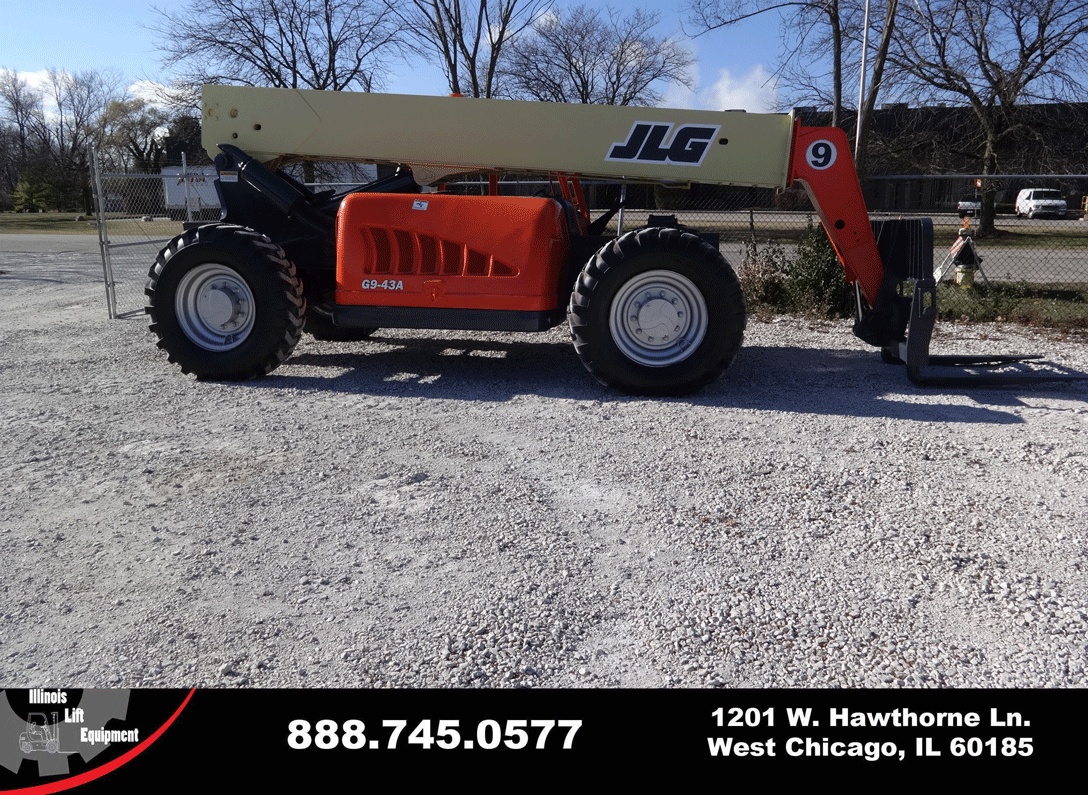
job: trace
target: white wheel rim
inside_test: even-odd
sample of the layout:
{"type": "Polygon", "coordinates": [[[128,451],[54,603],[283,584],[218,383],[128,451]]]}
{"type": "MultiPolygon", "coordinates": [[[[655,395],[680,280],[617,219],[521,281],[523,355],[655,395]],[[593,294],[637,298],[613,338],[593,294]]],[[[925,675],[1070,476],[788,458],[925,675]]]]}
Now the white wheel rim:
{"type": "Polygon", "coordinates": [[[253,295],[249,286],[234,269],[218,263],[204,263],[190,270],[181,278],[176,295],[175,309],[178,322],[183,332],[193,343],[206,350],[217,352],[229,351],[241,345],[252,331],[255,320],[255,308],[253,295]]]}
{"type": "Polygon", "coordinates": [[[651,367],[665,367],[685,360],[696,350],[706,336],[708,322],[708,312],[702,293],[688,278],[672,270],[652,270],[636,275],[623,286],[612,302],[609,325],[613,341],[625,356],[638,364],[651,367]]]}

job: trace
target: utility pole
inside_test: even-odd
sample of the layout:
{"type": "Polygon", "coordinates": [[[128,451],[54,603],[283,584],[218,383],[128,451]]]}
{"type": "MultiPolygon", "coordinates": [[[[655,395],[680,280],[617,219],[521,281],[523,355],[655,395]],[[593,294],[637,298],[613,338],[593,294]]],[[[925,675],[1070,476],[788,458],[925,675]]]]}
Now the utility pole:
{"type": "Polygon", "coordinates": [[[857,160],[860,147],[862,123],[866,90],[867,66],[867,43],[869,27],[870,0],[866,0],[864,10],[863,35],[860,67],[859,94],[855,140],[855,149],[854,153],[855,161],[857,160]]]}

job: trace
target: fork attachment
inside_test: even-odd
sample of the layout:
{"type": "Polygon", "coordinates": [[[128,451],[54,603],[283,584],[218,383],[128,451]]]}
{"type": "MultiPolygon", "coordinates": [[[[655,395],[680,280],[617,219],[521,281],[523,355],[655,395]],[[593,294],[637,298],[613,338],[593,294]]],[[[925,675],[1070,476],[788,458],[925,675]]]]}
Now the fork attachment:
{"type": "Polygon", "coordinates": [[[905,365],[909,380],[918,386],[980,387],[1086,380],[1088,375],[1043,360],[1039,355],[932,355],[928,352],[937,316],[937,292],[933,274],[933,229],[931,219],[873,220],[873,229],[885,268],[884,278],[889,302],[898,301],[896,308],[904,308],[908,301],[901,293],[900,287],[912,282],[914,286],[905,327],[882,345],[881,355],[884,363],[905,365]],[[1024,362],[1035,362],[1050,369],[1031,369],[1024,362]],[[987,368],[1006,368],[999,373],[987,368]]]}

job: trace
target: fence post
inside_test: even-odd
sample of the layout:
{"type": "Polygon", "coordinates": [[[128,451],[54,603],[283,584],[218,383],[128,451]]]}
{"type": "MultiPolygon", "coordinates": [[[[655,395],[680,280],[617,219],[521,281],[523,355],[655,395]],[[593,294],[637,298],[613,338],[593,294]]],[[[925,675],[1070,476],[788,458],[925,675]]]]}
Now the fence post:
{"type": "Polygon", "coordinates": [[[96,222],[99,241],[106,295],[107,310],[109,319],[116,319],[116,300],[107,224],[105,216],[105,204],[106,198],[103,192],[101,176],[101,167],[97,149],[92,146],[91,153],[92,166],[94,174],[96,222]]]}
{"type": "Polygon", "coordinates": [[[624,227],[624,214],[626,199],[627,185],[626,181],[621,183],[620,190],[620,204],[617,222],[617,237],[622,236],[624,227]]]}
{"type": "Polygon", "coordinates": [[[182,161],[181,172],[181,178],[184,184],[184,195],[186,218],[187,223],[193,223],[190,194],[190,184],[187,166],[187,160],[186,153],[182,150],[181,157],[182,161]]]}

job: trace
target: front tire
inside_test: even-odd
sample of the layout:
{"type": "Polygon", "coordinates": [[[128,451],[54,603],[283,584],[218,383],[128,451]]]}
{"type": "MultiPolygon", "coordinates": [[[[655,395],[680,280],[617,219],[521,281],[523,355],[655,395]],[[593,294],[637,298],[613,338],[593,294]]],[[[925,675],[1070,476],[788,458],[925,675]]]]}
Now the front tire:
{"type": "Polygon", "coordinates": [[[290,356],[301,335],[305,305],[295,268],[280,248],[263,235],[244,227],[212,224],[192,229],[173,239],[158,256],[149,273],[146,310],[152,321],[150,328],[159,337],[158,346],[167,352],[169,360],[201,379],[244,380],[268,374],[290,356]]]}
{"type": "Polygon", "coordinates": [[[733,359],[742,342],[747,317],[744,299],[737,277],[716,248],[692,234],[675,229],[649,228],[631,232],[603,247],[584,267],[574,287],[567,313],[573,342],[583,364],[601,383],[627,393],[642,395],[682,395],[692,393],[715,380],[733,359]]]}

